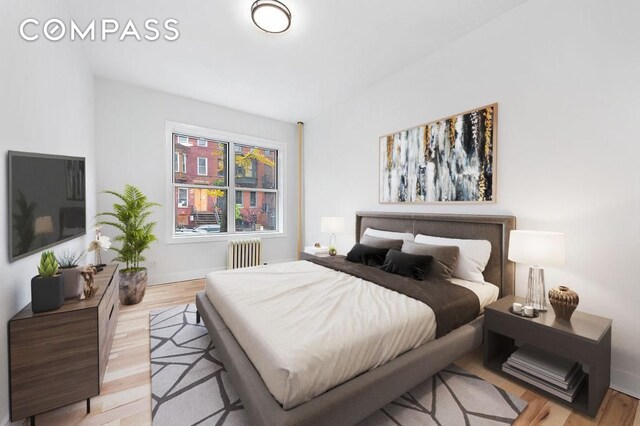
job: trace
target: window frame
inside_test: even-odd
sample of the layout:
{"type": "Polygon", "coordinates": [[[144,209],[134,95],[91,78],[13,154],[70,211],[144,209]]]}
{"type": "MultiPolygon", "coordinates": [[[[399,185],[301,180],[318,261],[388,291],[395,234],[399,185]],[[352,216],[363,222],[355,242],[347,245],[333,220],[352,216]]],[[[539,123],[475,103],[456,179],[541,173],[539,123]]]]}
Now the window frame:
{"type": "Polygon", "coordinates": [[[203,147],[208,148],[208,143],[207,139],[200,137],[198,139],[197,137],[196,145],[200,147],[203,147]],[[200,143],[203,142],[204,142],[204,144],[200,143]]]}
{"type": "Polygon", "coordinates": [[[206,157],[197,157],[197,169],[196,171],[198,176],[208,176],[208,158],[206,157]],[[201,173],[200,170],[200,160],[204,160],[204,173],[201,173]]]}
{"type": "Polygon", "coordinates": [[[181,208],[188,208],[189,206],[189,188],[187,187],[178,187],[178,207],[181,208]],[[181,190],[185,190],[186,192],[186,201],[184,205],[180,205],[180,194],[181,190]]]}
{"type": "MultiPolygon", "coordinates": [[[[262,238],[283,238],[287,236],[286,230],[287,216],[285,208],[287,197],[286,184],[287,144],[281,141],[251,136],[175,122],[166,121],[166,159],[165,164],[173,165],[173,134],[181,136],[188,135],[187,138],[204,138],[207,142],[212,141],[227,143],[227,184],[225,188],[227,195],[227,232],[214,234],[188,235],[175,234],[175,223],[176,219],[175,204],[175,187],[191,187],[194,185],[174,183],[172,166],[166,167],[166,183],[165,212],[167,216],[166,224],[166,243],[175,244],[199,242],[225,241],[242,236],[258,236],[262,238]],[[277,152],[276,174],[277,184],[275,189],[243,188],[236,188],[235,181],[234,164],[237,145],[248,145],[277,152]],[[277,224],[277,230],[247,231],[236,231],[234,218],[236,205],[235,195],[236,191],[272,192],[276,194],[277,224]],[[233,203],[231,199],[233,194],[233,203]]],[[[206,159],[208,173],[208,158],[202,157],[206,159]]]]}

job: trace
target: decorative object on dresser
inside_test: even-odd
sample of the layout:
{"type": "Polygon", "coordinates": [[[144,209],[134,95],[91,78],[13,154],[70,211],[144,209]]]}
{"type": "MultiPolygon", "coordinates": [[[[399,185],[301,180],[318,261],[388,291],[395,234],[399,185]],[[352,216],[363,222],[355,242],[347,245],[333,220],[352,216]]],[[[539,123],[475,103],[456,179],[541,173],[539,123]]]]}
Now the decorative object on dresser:
{"type": "Polygon", "coordinates": [[[34,312],[43,312],[58,309],[64,302],[64,283],[62,274],[59,273],[59,266],[53,251],[44,251],[41,256],[40,263],[38,267],[39,274],[31,279],[31,288],[32,308],[34,312]]]}
{"type": "Polygon", "coordinates": [[[85,299],[89,299],[93,297],[97,291],[98,287],[94,284],[95,276],[98,272],[95,266],[91,265],[87,265],[81,270],[80,274],[84,281],[83,290],[85,299]]]}
{"type": "Polygon", "coordinates": [[[610,373],[612,321],[607,318],[575,311],[571,322],[559,321],[552,312],[540,312],[537,318],[520,318],[508,313],[514,302],[522,303],[523,299],[511,295],[503,298],[485,307],[484,316],[484,365],[490,369],[514,377],[519,381],[535,388],[542,395],[569,405],[572,409],[594,417],[597,413],[610,385],[610,373]]]}
{"type": "Polygon", "coordinates": [[[60,253],[57,257],[60,271],[63,277],[64,285],[64,299],[76,298],[82,293],[83,287],[83,280],[80,274],[81,270],[79,266],[79,261],[83,254],[82,252],[79,253],[71,249],[67,249],[60,253]]]}
{"type": "Polygon", "coordinates": [[[109,265],[94,278],[99,288],[94,298],[86,300],[69,299],[57,311],[35,314],[30,303],[8,322],[10,409],[12,422],[31,416],[32,424],[37,414],[82,400],[87,400],[87,412],[90,408],[90,398],[99,394],[106,367],[117,322],[119,307],[117,295],[118,277],[115,273],[118,265],[109,265]]]}
{"type": "Polygon", "coordinates": [[[344,232],[345,222],[343,217],[321,217],[321,232],[331,234],[329,246],[329,251],[328,253],[330,256],[334,256],[338,253],[335,246],[336,242],[336,234],[339,233],[344,232]]]}
{"type": "Polygon", "coordinates": [[[97,271],[99,271],[106,265],[102,263],[101,256],[101,250],[109,250],[111,246],[111,242],[109,236],[102,235],[100,226],[95,227],[95,239],[91,242],[89,246],[88,251],[95,251],[95,263],[94,265],[97,271]]]}
{"type": "Polygon", "coordinates": [[[572,315],[579,303],[579,298],[577,293],[565,286],[559,286],[559,287],[551,289],[548,294],[550,303],[552,306],[557,318],[569,321],[572,315]]]}
{"type": "Polygon", "coordinates": [[[496,167],[496,142],[497,104],[492,104],[405,130],[381,137],[379,142],[380,174],[379,201],[384,203],[472,202],[477,203],[495,203],[496,167]]]}
{"type": "Polygon", "coordinates": [[[525,305],[530,306],[539,311],[547,311],[545,284],[543,266],[562,266],[565,262],[565,239],[563,233],[554,232],[519,230],[515,230],[510,232],[508,259],[514,262],[529,265],[527,294],[525,305]]]}
{"type": "Polygon", "coordinates": [[[110,247],[119,254],[114,260],[126,263],[126,267],[119,271],[120,277],[119,297],[122,304],[127,305],[136,304],[143,300],[147,283],[147,269],[140,266],[140,262],[146,260],[142,253],[157,239],[153,233],[156,223],[148,220],[152,207],[161,205],[151,201],[134,185],[126,184],[123,193],[112,191],[103,191],[118,198],[123,204],[113,203],[113,212],[98,213],[99,217],[113,218],[100,221],[99,224],[111,226],[123,233],[116,236],[113,240],[121,243],[120,247],[110,247]]]}

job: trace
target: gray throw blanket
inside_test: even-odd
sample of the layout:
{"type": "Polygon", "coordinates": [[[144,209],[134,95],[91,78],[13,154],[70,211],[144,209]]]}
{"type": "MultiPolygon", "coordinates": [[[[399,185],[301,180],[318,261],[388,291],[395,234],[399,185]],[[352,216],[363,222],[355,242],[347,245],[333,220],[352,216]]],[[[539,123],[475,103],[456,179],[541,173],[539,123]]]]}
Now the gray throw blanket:
{"type": "Polygon", "coordinates": [[[434,311],[437,323],[436,338],[442,337],[451,331],[473,320],[478,316],[480,307],[478,298],[475,293],[468,289],[451,283],[445,280],[433,278],[426,278],[424,282],[383,271],[378,268],[348,261],[342,255],[332,257],[315,257],[308,260],[319,265],[357,277],[413,298],[426,304],[434,311]]]}

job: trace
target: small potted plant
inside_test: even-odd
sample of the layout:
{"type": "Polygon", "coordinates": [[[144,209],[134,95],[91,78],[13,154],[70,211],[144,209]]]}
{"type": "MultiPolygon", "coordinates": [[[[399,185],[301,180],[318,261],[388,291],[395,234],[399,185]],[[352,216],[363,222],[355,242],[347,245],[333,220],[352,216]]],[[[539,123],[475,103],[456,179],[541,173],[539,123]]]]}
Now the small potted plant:
{"type": "Polygon", "coordinates": [[[59,266],[53,251],[43,251],[38,269],[39,275],[32,278],[31,283],[32,311],[35,313],[58,309],[64,302],[64,284],[62,276],[58,271],[59,266]]]}
{"type": "Polygon", "coordinates": [[[57,257],[59,268],[63,278],[64,284],[64,299],[77,298],[82,293],[84,281],[80,275],[81,268],[79,266],[79,261],[83,254],[83,253],[71,249],[67,249],[60,253],[57,257]]]}
{"type": "Polygon", "coordinates": [[[111,220],[100,221],[98,225],[108,225],[120,230],[120,234],[113,238],[114,243],[120,243],[119,247],[110,247],[119,254],[114,260],[124,262],[126,267],[119,271],[119,294],[120,302],[125,305],[137,304],[143,299],[147,284],[147,269],[140,266],[140,262],[146,260],[142,254],[156,239],[153,232],[156,222],[147,220],[151,213],[151,208],[160,204],[149,201],[145,195],[135,186],[127,184],[122,194],[111,190],[104,192],[118,198],[122,203],[113,203],[113,212],[98,213],[98,216],[111,218],[111,220]]]}

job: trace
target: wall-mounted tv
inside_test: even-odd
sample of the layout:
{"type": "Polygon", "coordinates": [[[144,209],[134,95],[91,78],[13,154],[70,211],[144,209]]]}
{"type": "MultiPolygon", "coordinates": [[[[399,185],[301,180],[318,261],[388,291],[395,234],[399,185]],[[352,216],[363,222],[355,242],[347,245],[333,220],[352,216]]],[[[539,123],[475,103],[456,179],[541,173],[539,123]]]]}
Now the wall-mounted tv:
{"type": "Polygon", "coordinates": [[[85,159],[81,157],[73,157],[8,151],[9,236],[9,260],[14,261],[38,251],[77,237],[86,234],[85,178],[85,159]]]}

